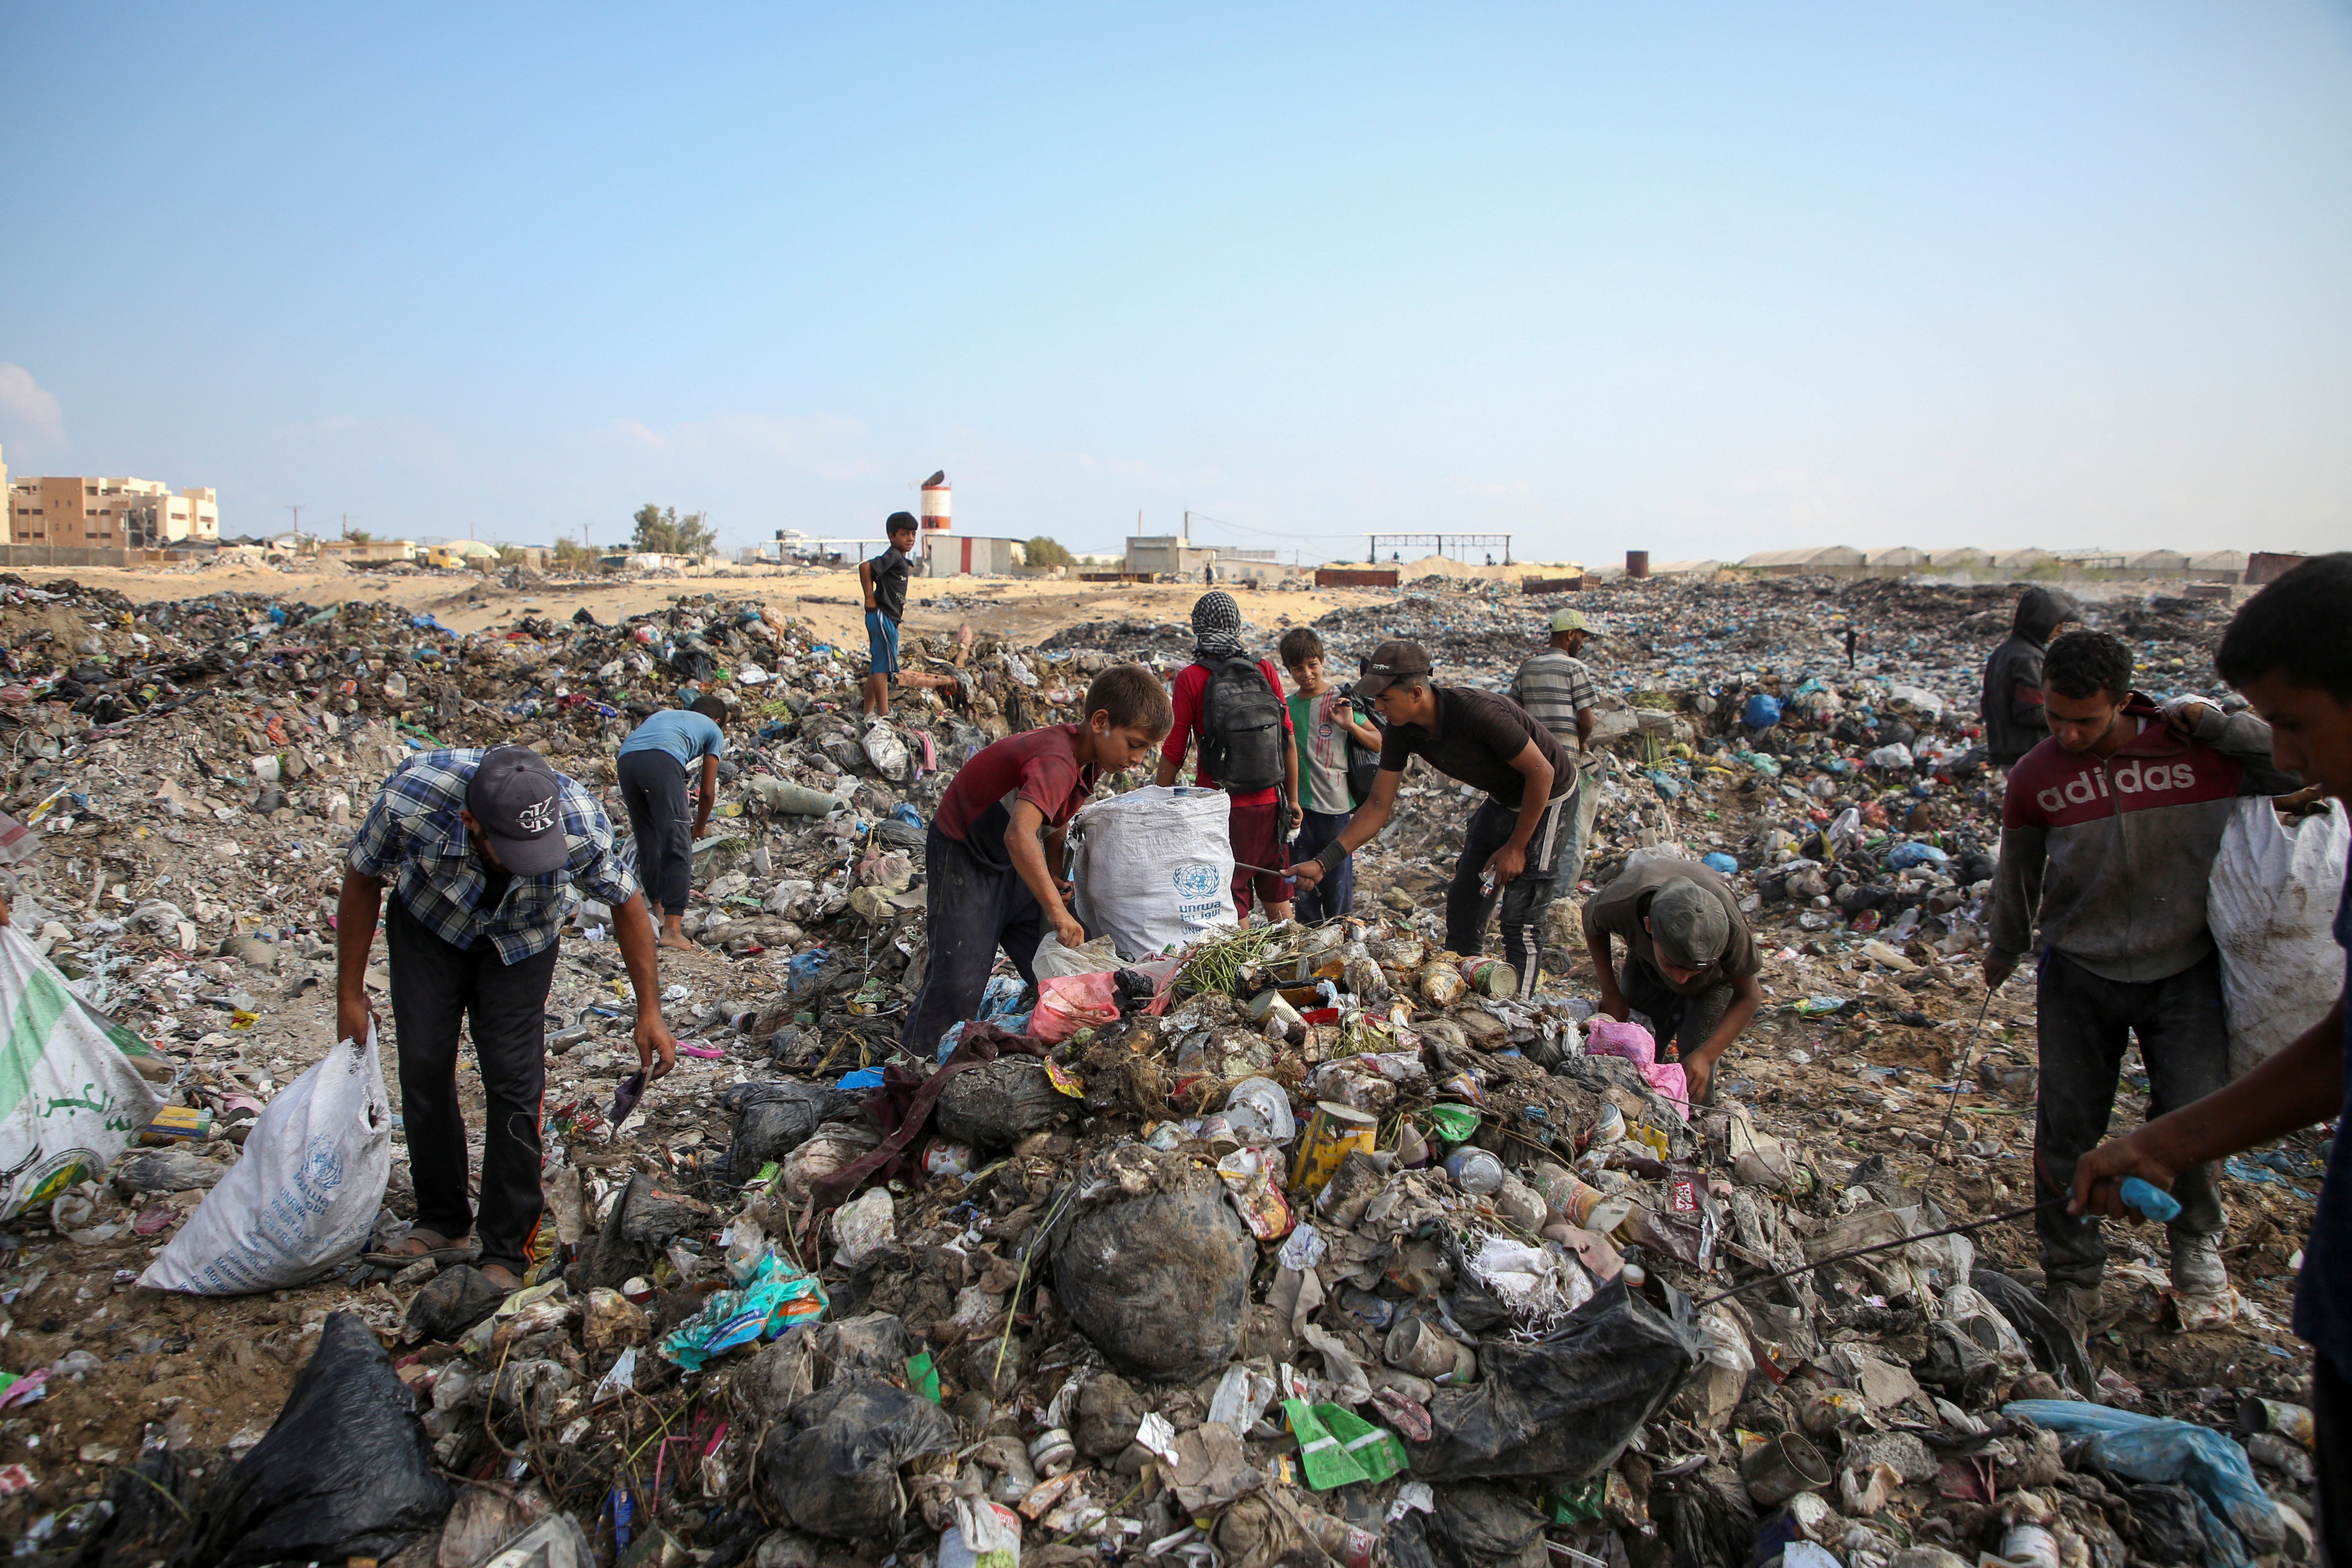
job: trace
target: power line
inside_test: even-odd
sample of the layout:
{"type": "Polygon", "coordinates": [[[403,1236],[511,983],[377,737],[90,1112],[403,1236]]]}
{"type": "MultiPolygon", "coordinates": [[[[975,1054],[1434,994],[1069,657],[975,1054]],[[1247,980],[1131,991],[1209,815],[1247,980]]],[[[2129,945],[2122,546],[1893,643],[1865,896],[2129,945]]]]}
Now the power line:
{"type": "Polygon", "coordinates": [[[1308,533],[1291,531],[1277,531],[1265,529],[1236,523],[1194,511],[1189,514],[1192,519],[1261,536],[1278,539],[1323,540],[1353,539],[1361,537],[1361,533],[1308,533]]]}

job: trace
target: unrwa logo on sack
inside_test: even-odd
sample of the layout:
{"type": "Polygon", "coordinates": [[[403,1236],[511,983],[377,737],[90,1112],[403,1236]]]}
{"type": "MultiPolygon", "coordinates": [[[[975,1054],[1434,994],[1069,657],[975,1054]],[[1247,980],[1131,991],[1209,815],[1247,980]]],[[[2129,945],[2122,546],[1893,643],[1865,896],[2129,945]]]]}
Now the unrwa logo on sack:
{"type": "Polygon", "coordinates": [[[1196,900],[1209,897],[1219,890],[1223,882],[1214,867],[1194,862],[1180,865],[1173,869],[1171,879],[1174,889],[1180,896],[1196,900]]]}

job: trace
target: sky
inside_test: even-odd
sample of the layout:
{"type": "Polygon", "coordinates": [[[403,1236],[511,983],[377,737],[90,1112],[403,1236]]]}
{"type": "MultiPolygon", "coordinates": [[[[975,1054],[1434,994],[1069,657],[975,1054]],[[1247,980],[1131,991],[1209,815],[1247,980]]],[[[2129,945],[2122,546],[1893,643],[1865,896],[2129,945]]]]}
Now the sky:
{"type": "Polygon", "coordinates": [[[354,526],[384,536],[618,542],[645,501],[706,512],[730,546],[788,529],[868,536],[939,468],[953,481],[957,529],[1114,552],[1138,529],[1327,558],[1361,557],[1366,532],[1510,531],[1519,559],[1725,558],[1806,544],[2312,550],[2352,545],[2352,6],[2344,0],[2033,4],[1339,6],[0,6],[7,132],[0,138],[0,451],[14,474],[100,473],[216,487],[227,533],[354,526]]]}

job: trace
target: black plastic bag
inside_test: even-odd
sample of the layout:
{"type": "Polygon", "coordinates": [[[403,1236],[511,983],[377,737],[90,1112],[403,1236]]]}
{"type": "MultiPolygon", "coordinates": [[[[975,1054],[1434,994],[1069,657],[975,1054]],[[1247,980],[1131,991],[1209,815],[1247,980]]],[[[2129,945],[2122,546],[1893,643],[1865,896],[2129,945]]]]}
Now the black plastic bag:
{"type": "Polygon", "coordinates": [[[404,1320],[411,1336],[446,1341],[456,1340],[501,1305],[508,1293],[469,1265],[458,1265],[441,1271],[412,1299],[404,1320]]]}
{"type": "Polygon", "coordinates": [[[1928,1323],[1927,1357],[1914,1368],[1917,1380],[1965,1409],[1981,1409],[1992,1404],[2002,1379],[2002,1369],[1997,1358],[1948,1321],[1928,1323]]]}
{"type": "Polygon", "coordinates": [[[1469,1483],[1437,1489],[1434,1512],[1425,1527],[1424,1542],[1439,1568],[1542,1568],[1547,1557],[1544,1541],[1545,1516],[1531,1501],[1513,1491],[1496,1486],[1469,1483]]]}
{"type": "Polygon", "coordinates": [[[1612,1464],[1642,1425],[1661,1408],[1703,1358],[1698,1338],[1631,1291],[1622,1277],[1606,1284],[1553,1334],[1535,1342],[1493,1342],[1479,1348],[1480,1383],[1440,1391],[1429,1405],[1433,1434],[1427,1443],[1406,1442],[1414,1476],[1428,1481],[1542,1475],[1567,1484],[1588,1478],[1612,1464]]]}
{"type": "Polygon", "coordinates": [[[2136,1483],[2112,1477],[2110,1484],[2130,1505],[2130,1517],[2122,1532],[2133,1544],[2136,1558],[2160,1563],[2202,1563],[2212,1560],[2198,1500],[2186,1487],[2167,1483],[2136,1483]]]}
{"type": "Polygon", "coordinates": [[[454,1503],[455,1490],[435,1469],[429,1439],[415,1411],[415,1398],[366,1324],[352,1312],[337,1312],[325,1319],[315,1352],[300,1373],[270,1430],[206,1497],[191,1552],[192,1560],[222,1568],[293,1561],[342,1562],[353,1557],[389,1558],[417,1535],[440,1524],[454,1503]]]}
{"type": "Polygon", "coordinates": [[[718,1175],[739,1184],[751,1182],[769,1162],[780,1159],[805,1142],[820,1124],[856,1105],[860,1097],[825,1085],[791,1081],[754,1080],[735,1085],[719,1095],[720,1107],[735,1115],[734,1138],[718,1175]]]}
{"type": "Polygon", "coordinates": [[[2038,1368],[2087,1397],[2097,1385],[2084,1349],[2060,1318],[2025,1285],[2009,1276],[1986,1268],[1977,1268],[1971,1274],[1969,1284],[2000,1311],[2029,1346],[2038,1368]]]}
{"type": "MultiPolygon", "coordinates": [[[[1240,1337],[1258,1249],[1214,1180],[1166,1164],[1176,1158],[1130,1144],[1115,1152],[1127,1162],[1155,1166],[1165,1186],[1130,1198],[1118,1197],[1082,1207],[1060,1236],[1055,1249],[1055,1294],[1081,1332],[1121,1372],[1155,1380],[1198,1376],[1230,1361],[1240,1337]]],[[[1120,1190],[1116,1177],[1108,1179],[1114,1194],[1120,1190]]]]}
{"type": "Polygon", "coordinates": [[[760,1451],[757,1482],[761,1500],[772,1517],[789,1520],[797,1529],[838,1539],[890,1540],[900,1532],[906,1500],[897,1469],[911,1458],[947,1449],[958,1440],[955,1424],[937,1405],[871,1375],[849,1375],[798,1402],[770,1432],[760,1451]]]}
{"type": "Polygon", "coordinates": [[[1008,1149],[1028,1135],[1076,1113],[1081,1103],[1055,1088],[1043,1062],[1034,1058],[1007,1056],[956,1074],[940,1091],[932,1125],[941,1137],[987,1150],[1008,1149]]]}
{"type": "Polygon", "coordinates": [[[202,1485],[180,1455],[152,1447],[142,1453],[132,1465],[116,1468],[104,1498],[109,1510],[81,1541],[71,1560],[77,1568],[142,1568],[171,1559],[184,1541],[202,1485]]]}

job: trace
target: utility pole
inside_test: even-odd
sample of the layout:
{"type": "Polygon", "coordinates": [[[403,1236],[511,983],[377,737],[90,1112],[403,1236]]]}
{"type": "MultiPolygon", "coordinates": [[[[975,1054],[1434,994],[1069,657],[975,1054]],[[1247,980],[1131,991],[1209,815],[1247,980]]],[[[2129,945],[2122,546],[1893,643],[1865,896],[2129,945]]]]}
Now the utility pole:
{"type": "Polygon", "coordinates": [[[299,537],[299,511],[304,509],[307,503],[296,504],[289,504],[282,503],[293,515],[293,531],[299,537]]]}

